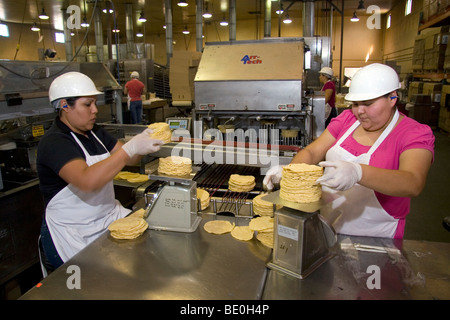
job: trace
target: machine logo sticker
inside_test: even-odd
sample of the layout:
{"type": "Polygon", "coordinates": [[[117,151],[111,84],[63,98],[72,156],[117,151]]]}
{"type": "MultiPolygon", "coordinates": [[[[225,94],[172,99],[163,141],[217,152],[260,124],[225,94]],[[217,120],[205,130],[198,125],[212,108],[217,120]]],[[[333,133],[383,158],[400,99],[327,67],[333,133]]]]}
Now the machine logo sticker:
{"type": "Polygon", "coordinates": [[[243,61],[243,64],[262,64],[262,59],[261,61],[260,56],[254,55],[246,55],[239,61],[243,61]]]}

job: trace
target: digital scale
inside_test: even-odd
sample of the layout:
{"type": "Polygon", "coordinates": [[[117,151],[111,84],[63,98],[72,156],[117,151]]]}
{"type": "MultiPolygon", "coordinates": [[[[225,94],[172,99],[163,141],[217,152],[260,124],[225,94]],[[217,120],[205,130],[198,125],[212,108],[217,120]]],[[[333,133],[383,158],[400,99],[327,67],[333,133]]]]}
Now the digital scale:
{"type": "Polygon", "coordinates": [[[197,214],[198,210],[197,195],[197,182],[191,179],[195,176],[194,172],[185,177],[171,176],[159,174],[158,175],[150,174],[149,178],[155,180],[164,181],[158,189],[152,196],[148,194],[145,195],[146,203],[144,218],[147,222],[150,229],[183,232],[194,232],[197,228],[202,218],[197,214]]]}
{"type": "Polygon", "coordinates": [[[279,197],[279,190],[269,194],[261,199],[274,203],[274,240],[273,257],[272,261],[267,264],[268,268],[279,271],[300,279],[304,279],[321,265],[330,259],[334,256],[330,249],[336,243],[337,239],[336,233],[332,227],[320,217],[319,210],[322,205],[322,201],[304,204],[287,201],[279,197]],[[282,205],[282,208],[276,210],[276,205],[282,205]]]}

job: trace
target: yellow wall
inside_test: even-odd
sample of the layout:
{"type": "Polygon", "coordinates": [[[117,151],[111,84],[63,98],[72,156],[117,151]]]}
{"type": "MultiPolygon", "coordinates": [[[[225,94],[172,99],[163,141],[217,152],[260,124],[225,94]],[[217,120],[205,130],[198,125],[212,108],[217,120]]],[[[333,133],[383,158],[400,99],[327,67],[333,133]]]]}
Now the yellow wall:
{"type": "MultiPolygon", "coordinates": [[[[392,27],[385,31],[386,15],[381,16],[381,29],[369,29],[366,24],[367,16],[360,16],[361,20],[356,23],[350,22],[350,17],[344,17],[344,39],[342,67],[359,67],[369,63],[395,60],[401,67],[401,77],[411,71],[412,55],[414,39],[417,34],[418,23],[423,0],[414,1],[413,13],[405,18],[404,13],[405,0],[396,1],[390,13],[392,14],[392,27]],[[371,54],[367,63],[366,58],[370,50],[371,54]]],[[[38,48],[51,48],[57,51],[56,60],[66,61],[64,44],[56,44],[52,39],[50,30],[42,28],[43,41],[38,42],[39,34],[30,30],[31,25],[27,26],[8,23],[10,31],[10,38],[0,38],[0,59],[33,60],[38,60],[38,48]],[[16,56],[16,48],[19,43],[19,50],[16,56]]],[[[264,35],[264,22],[262,18],[249,20],[238,21],[236,27],[236,40],[249,40],[262,39],[264,35]]],[[[164,30],[159,34],[149,35],[135,42],[144,42],[155,44],[155,62],[165,65],[167,57],[164,30]]],[[[335,12],[333,20],[332,40],[333,68],[336,74],[339,74],[341,16],[335,12]]],[[[229,28],[220,26],[217,22],[204,25],[204,42],[229,41],[229,28]]],[[[195,29],[187,36],[176,32],[173,36],[174,43],[173,50],[183,50],[196,51],[195,29]]],[[[289,25],[281,24],[281,37],[301,37],[303,33],[301,19],[294,19],[293,23],[289,25]]],[[[315,19],[316,34],[328,36],[329,30],[325,30],[324,23],[321,19],[315,19]]],[[[273,17],[272,22],[271,37],[278,37],[278,17],[273,17]]],[[[80,44],[84,34],[80,32],[72,38],[74,47],[80,44]]],[[[120,43],[125,43],[125,33],[121,32],[120,43]]],[[[95,45],[95,39],[91,36],[88,40],[90,45],[95,45]]]]}

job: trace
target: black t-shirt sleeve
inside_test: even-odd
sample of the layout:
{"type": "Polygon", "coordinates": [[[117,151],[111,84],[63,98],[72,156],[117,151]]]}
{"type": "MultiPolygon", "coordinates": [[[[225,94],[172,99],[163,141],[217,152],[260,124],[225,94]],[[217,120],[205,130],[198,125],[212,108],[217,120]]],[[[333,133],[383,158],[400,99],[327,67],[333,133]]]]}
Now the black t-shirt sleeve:
{"type": "Polygon", "coordinates": [[[58,134],[53,134],[46,137],[40,142],[38,149],[38,158],[40,163],[43,164],[49,168],[55,173],[58,174],[61,168],[70,161],[79,158],[84,160],[84,154],[81,149],[73,139],[69,136],[65,134],[61,133],[56,133],[58,134]]]}

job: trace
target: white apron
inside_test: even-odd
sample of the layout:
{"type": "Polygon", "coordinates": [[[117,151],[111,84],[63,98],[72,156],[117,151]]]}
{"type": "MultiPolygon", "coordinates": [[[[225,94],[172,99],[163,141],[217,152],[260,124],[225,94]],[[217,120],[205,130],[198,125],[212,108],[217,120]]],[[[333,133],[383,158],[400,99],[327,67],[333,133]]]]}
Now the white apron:
{"type": "MultiPolygon", "coordinates": [[[[73,185],[69,184],[51,199],[46,209],[45,217],[52,239],[60,257],[65,262],[105,232],[110,223],[127,215],[131,211],[122,206],[115,198],[113,183],[111,180],[102,189],[92,192],[86,192],[82,191],[73,185]]],[[[72,136],[82,149],[86,157],[87,166],[90,166],[111,156],[108,151],[101,155],[90,155],[73,132],[71,132],[72,136]]],[[[104,145],[92,131],[93,136],[104,146],[104,145]]]]}
{"type": "MultiPolygon", "coordinates": [[[[337,233],[358,236],[365,236],[393,238],[397,227],[398,221],[386,212],[380,204],[373,190],[357,184],[346,191],[337,191],[326,186],[322,186],[323,193],[322,198],[326,204],[321,209],[320,213],[335,229],[337,233]]],[[[365,164],[369,164],[371,156],[378,147],[385,139],[393,129],[399,117],[399,113],[397,109],[390,123],[367,153],[356,157],[341,147],[342,142],[360,125],[359,121],[355,122],[333,147],[329,149],[326,155],[326,161],[334,161],[341,160],[365,164]]],[[[326,167],[325,173],[329,170],[336,170],[333,168],[326,167]]]]}

